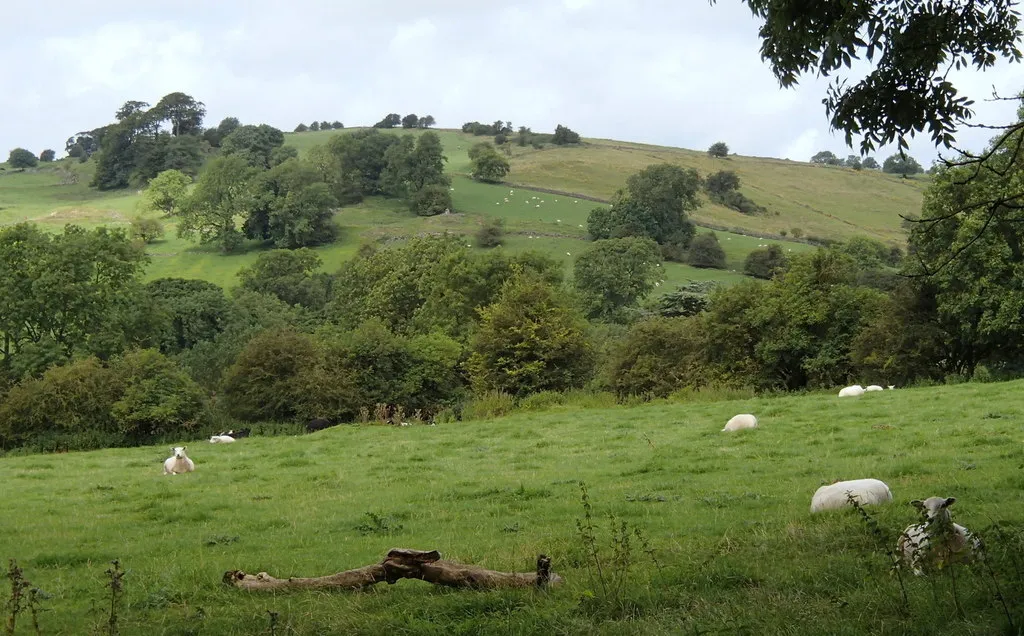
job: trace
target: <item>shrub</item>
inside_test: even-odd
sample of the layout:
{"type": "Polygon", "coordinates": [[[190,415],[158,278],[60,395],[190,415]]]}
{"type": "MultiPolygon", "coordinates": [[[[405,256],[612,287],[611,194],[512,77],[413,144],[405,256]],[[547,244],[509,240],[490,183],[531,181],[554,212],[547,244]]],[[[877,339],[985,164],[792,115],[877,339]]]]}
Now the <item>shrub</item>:
{"type": "Polygon", "coordinates": [[[10,151],[7,163],[13,168],[27,168],[34,167],[38,164],[38,160],[32,152],[22,148],[16,148],[10,151]]]}
{"type": "Polygon", "coordinates": [[[580,135],[568,128],[559,124],[556,128],[552,138],[552,143],[559,145],[575,144],[580,142],[580,135]]]}
{"type": "Polygon", "coordinates": [[[726,254],[719,243],[716,233],[710,232],[697,235],[691,242],[687,255],[687,263],[694,267],[705,268],[726,269],[726,254]]]}
{"type": "Polygon", "coordinates": [[[496,302],[480,310],[480,326],[471,341],[472,353],[467,363],[472,384],[477,392],[496,390],[520,396],[543,390],[562,390],[583,385],[591,370],[591,348],[584,334],[585,321],[580,315],[565,305],[559,293],[539,276],[531,272],[517,275],[505,282],[496,302]]]}
{"type": "Polygon", "coordinates": [[[697,375],[696,353],[699,349],[699,341],[686,318],[665,318],[659,317],[638,322],[632,326],[626,336],[615,345],[606,361],[601,375],[604,385],[621,398],[628,396],[665,397],[690,382],[692,375],[697,375]]]}
{"type": "Polygon", "coordinates": [[[729,149],[726,143],[720,141],[712,144],[707,151],[708,155],[714,157],[726,157],[729,153],[729,149]]]}
{"type": "Polygon", "coordinates": [[[462,409],[462,420],[485,420],[505,416],[512,412],[515,407],[515,400],[513,396],[501,391],[487,391],[472,398],[462,409]]]}
{"type": "Polygon", "coordinates": [[[755,278],[766,279],[771,279],[777,274],[785,270],[788,261],[780,246],[772,244],[767,247],[755,250],[748,254],[744,263],[744,273],[755,278]]]}
{"type": "Polygon", "coordinates": [[[119,429],[129,442],[137,444],[151,443],[164,436],[196,431],[204,414],[204,391],[179,366],[152,348],[127,353],[112,365],[112,370],[123,384],[123,390],[118,400],[112,405],[111,414],[119,429]]]}
{"type": "Polygon", "coordinates": [[[452,201],[449,187],[438,184],[426,185],[414,194],[411,201],[411,210],[416,214],[420,216],[432,216],[446,212],[451,210],[452,205],[452,201]]]}
{"type": "Polygon", "coordinates": [[[121,383],[116,374],[102,365],[98,359],[91,357],[61,366],[53,367],[46,371],[40,379],[27,379],[11,388],[0,408],[0,441],[6,448],[36,442],[41,438],[47,438],[47,450],[77,450],[98,447],[95,445],[117,445],[123,442],[111,418],[111,408],[121,392],[121,383]]]}
{"type": "Polygon", "coordinates": [[[229,414],[245,421],[293,419],[300,410],[299,402],[308,396],[297,379],[301,372],[316,368],[319,358],[317,344],[313,337],[287,329],[277,329],[263,332],[251,339],[225,374],[224,395],[229,414]]]}
{"type": "Polygon", "coordinates": [[[803,229],[798,227],[794,227],[790,229],[790,234],[795,238],[801,238],[804,234],[803,229]]]}
{"type": "Polygon", "coordinates": [[[502,244],[504,235],[504,220],[500,218],[494,218],[486,220],[477,232],[475,236],[478,246],[487,248],[496,247],[502,244]]]}
{"type": "Polygon", "coordinates": [[[138,216],[131,221],[131,234],[132,238],[142,241],[147,244],[151,243],[163,237],[164,233],[164,229],[162,223],[157,219],[138,216]]]}

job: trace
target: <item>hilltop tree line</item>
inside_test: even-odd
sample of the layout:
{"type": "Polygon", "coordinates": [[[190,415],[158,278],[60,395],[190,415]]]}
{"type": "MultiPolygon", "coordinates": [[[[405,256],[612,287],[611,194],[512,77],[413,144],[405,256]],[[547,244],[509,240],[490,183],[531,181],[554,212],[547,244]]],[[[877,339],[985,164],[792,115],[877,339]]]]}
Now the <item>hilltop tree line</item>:
{"type": "Polygon", "coordinates": [[[400,127],[404,129],[423,128],[429,128],[435,124],[435,119],[432,115],[428,115],[421,117],[411,113],[403,117],[396,113],[390,113],[373,125],[374,128],[389,129],[400,127]]]}
{"type": "Polygon", "coordinates": [[[869,169],[876,170],[881,169],[883,173],[909,176],[923,172],[921,165],[911,156],[904,154],[896,153],[886,158],[881,167],[875,158],[870,156],[863,158],[857,155],[849,155],[845,160],[838,157],[830,151],[819,151],[809,159],[811,163],[853,168],[855,170],[869,169]]]}
{"type": "Polygon", "coordinates": [[[495,146],[502,146],[508,143],[514,143],[520,146],[525,146],[529,145],[539,149],[546,144],[562,145],[577,144],[581,141],[579,134],[567,127],[560,124],[556,126],[554,133],[550,134],[533,132],[529,127],[522,126],[516,131],[513,127],[512,122],[498,120],[490,124],[483,124],[477,121],[465,122],[461,128],[462,132],[480,136],[492,136],[495,146]]]}
{"type": "Polygon", "coordinates": [[[337,130],[344,129],[344,124],[339,121],[335,121],[331,122],[327,120],[319,121],[313,120],[308,126],[302,122],[295,127],[293,132],[299,133],[308,131],[333,130],[337,130]]]}

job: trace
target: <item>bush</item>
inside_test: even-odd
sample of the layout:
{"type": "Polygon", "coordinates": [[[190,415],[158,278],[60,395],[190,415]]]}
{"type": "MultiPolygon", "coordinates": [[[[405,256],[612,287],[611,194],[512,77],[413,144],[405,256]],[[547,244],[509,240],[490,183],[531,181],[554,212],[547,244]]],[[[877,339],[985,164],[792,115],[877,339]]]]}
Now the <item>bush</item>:
{"type": "Polygon", "coordinates": [[[504,235],[504,220],[500,218],[494,218],[486,220],[477,232],[475,236],[478,246],[487,248],[496,247],[502,244],[504,235]]]}
{"type": "Polygon", "coordinates": [[[294,418],[302,409],[298,404],[308,397],[308,381],[305,387],[298,380],[299,374],[316,368],[319,358],[317,343],[311,336],[288,329],[279,329],[264,332],[251,339],[225,374],[224,395],[228,413],[244,421],[275,420],[286,420],[294,418]]]}
{"type": "Polygon", "coordinates": [[[505,282],[496,302],[480,310],[480,324],[471,341],[471,355],[467,365],[474,389],[480,393],[490,390],[504,391],[515,396],[522,396],[542,390],[560,390],[582,386],[589,376],[591,365],[591,348],[584,334],[585,322],[580,315],[565,305],[560,294],[537,274],[523,273],[505,282]]]}
{"type": "Polygon", "coordinates": [[[472,147],[468,153],[471,160],[471,170],[473,178],[480,181],[492,183],[500,183],[510,170],[509,162],[496,151],[493,145],[487,142],[480,142],[472,147]]]}
{"type": "Polygon", "coordinates": [[[10,151],[7,163],[13,168],[27,168],[34,167],[38,164],[38,160],[33,153],[23,148],[16,148],[10,151]]]}
{"type": "Polygon", "coordinates": [[[726,269],[726,255],[719,242],[716,234],[711,231],[698,235],[692,240],[687,255],[687,263],[694,267],[705,268],[726,269]]]}
{"type": "Polygon", "coordinates": [[[48,369],[40,379],[27,379],[11,388],[0,407],[0,443],[6,448],[34,443],[43,438],[48,438],[48,450],[78,450],[97,448],[96,444],[109,445],[120,445],[123,441],[111,417],[111,408],[118,398],[122,386],[117,374],[102,365],[98,359],[93,357],[48,369]]]}
{"type": "Polygon", "coordinates": [[[726,143],[720,141],[712,144],[707,151],[708,155],[714,157],[726,157],[729,153],[729,149],[726,143]]]}
{"type": "Polygon", "coordinates": [[[112,365],[112,370],[123,384],[123,390],[118,400],[112,405],[111,415],[128,442],[136,444],[151,443],[169,435],[180,435],[196,431],[202,422],[205,412],[203,390],[179,366],[152,348],[127,353],[112,365]]]}
{"type": "Polygon", "coordinates": [[[471,399],[462,409],[462,420],[487,420],[507,415],[515,409],[515,400],[513,396],[501,391],[487,391],[471,399]]]}
{"type": "Polygon", "coordinates": [[[699,376],[695,352],[699,351],[699,342],[686,318],[666,318],[658,317],[639,322],[632,326],[626,336],[612,349],[602,371],[603,384],[621,398],[626,396],[665,397],[690,382],[692,376],[699,376]]]}
{"type": "Polygon", "coordinates": [[[580,135],[568,128],[559,124],[557,125],[551,141],[557,145],[576,144],[580,142],[580,135]]]}
{"type": "Polygon", "coordinates": [[[138,216],[132,219],[130,231],[132,238],[143,241],[144,243],[148,244],[160,239],[164,236],[164,229],[162,223],[157,219],[138,216]]]}
{"type": "Polygon", "coordinates": [[[432,216],[452,210],[452,201],[449,187],[438,184],[432,184],[423,187],[413,195],[410,206],[412,211],[419,216],[432,216]]]}
{"type": "Polygon", "coordinates": [[[788,261],[780,246],[773,244],[765,248],[755,250],[747,255],[744,265],[744,273],[753,277],[766,280],[785,270],[788,261]]]}

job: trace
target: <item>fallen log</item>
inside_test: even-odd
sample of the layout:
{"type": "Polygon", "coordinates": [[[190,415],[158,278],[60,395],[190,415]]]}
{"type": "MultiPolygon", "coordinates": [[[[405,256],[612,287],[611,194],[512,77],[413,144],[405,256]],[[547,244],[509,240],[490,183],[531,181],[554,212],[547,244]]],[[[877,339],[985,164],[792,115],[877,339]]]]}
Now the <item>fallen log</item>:
{"type": "Polygon", "coordinates": [[[404,578],[422,580],[433,584],[459,588],[488,589],[546,587],[563,583],[562,577],[550,571],[550,558],[542,554],[538,558],[535,572],[521,573],[489,570],[478,566],[442,560],[440,552],[397,548],[389,551],[382,562],[321,577],[290,577],[286,579],[275,578],[264,572],[254,575],[238,570],[227,571],[223,577],[224,583],[240,589],[260,590],[315,589],[331,588],[346,589],[358,589],[385,582],[391,585],[404,578]]]}

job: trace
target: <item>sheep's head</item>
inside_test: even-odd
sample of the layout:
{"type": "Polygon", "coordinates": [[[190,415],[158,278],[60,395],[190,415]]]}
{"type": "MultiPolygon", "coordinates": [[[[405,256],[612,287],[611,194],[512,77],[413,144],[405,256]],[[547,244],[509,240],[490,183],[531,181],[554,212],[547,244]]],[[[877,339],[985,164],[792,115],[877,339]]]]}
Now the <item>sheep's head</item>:
{"type": "Polygon", "coordinates": [[[895,387],[895,385],[887,385],[887,386],[889,390],[893,390],[895,387]]]}
{"type": "Polygon", "coordinates": [[[187,447],[173,447],[172,452],[173,450],[174,457],[180,459],[186,457],[186,453],[185,452],[187,447]]]}
{"type": "Polygon", "coordinates": [[[930,497],[925,500],[915,500],[910,503],[923,512],[929,521],[941,521],[943,522],[951,520],[951,514],[948,508],[957,500],[953,497],[930,497]]]}

